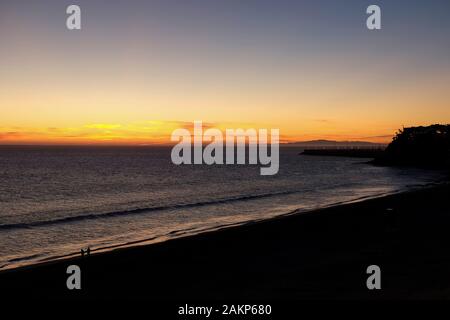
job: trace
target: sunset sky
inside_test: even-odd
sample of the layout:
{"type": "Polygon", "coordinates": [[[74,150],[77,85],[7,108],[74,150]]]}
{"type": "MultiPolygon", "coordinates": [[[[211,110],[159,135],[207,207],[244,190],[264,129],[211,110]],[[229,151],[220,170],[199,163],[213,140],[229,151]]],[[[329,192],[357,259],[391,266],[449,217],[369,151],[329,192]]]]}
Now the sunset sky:
{"type": "Polygon", "coordinates": [[[450,0],[400,0],[392,1],[370,0],[310,0],[306,1],[264,0],[191,0],[49,1],[0,1],[0,144],[76,144],[85,143],[140,144],[167,143],[173,129],[189,126],[195,119],[222,128],[279,128],[283,141],[326,139],[389,142],[393,133],[403,126],[450,123],[450,0]],[[369,4],[378,4],[382,9],[382,31],[370,31],[365,27],[366,9],[369,4]],[[82,31],[66,30],[66,6],[77,3],[82,9],[82,31]]]}

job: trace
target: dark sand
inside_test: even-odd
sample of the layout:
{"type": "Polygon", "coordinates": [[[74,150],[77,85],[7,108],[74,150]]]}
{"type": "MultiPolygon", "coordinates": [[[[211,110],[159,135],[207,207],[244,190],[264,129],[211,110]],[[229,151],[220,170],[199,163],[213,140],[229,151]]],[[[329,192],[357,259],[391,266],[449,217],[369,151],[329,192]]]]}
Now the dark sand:
{"type": "Polygon", "coordinates": [[[406,193],[320,210],[307,214],[290,216],[147,246],[117,250],[112,252],[37,266],[13,270],[0,273],[0,288],[10,299],[51,298],[63,299],[82,298],[139,298],[185,302],[192,301],[262,301],[315,299],[450,299],[450,186],[440,186],[423,190],[406,193]],[[82,270],[82,291],[70,291],[66,289],[66,267],[71,264],[79,264],[82,270]],[[382,290],[370,291],[366,288],[366,267],[372,264],[380,265],[382,273],[382,290]]]}

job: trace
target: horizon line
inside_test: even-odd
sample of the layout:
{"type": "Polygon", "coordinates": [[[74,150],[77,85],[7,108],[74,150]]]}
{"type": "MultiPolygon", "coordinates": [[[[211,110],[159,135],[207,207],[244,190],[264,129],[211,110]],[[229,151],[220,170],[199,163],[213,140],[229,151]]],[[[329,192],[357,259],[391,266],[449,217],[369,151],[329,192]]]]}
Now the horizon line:
{"type": "MultiPolygon", "coordinates": [[[[122,143],[113,143],[109,144],[105,143],[4,143],[6,144],[0,143],[0,147],[53,147],[51,146],[60,147],[173,147],[177,143],[154,143],[144,144],[122,143]]],[[[325,142],[333,143],[350,144],[355,144],[362,143],[360,144],[381,145],[388,145],[390,142],[375,142],[360,140],[336,140],[318,139],[313,140],[309,140],[289,142],[280,142],[278,145],[291,146],[304,143],[325,142]]]]}

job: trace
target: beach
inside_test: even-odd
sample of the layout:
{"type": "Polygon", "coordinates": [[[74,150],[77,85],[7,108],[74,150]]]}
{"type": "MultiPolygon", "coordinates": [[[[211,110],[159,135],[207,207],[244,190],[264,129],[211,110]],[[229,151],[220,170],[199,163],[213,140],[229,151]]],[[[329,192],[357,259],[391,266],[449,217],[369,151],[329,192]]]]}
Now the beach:
{"type": "Polygon", "coordinates": [[[318,210],[303,214],[297,214],[167,241],[160,243],[119,249],[107,252],[4,271],[0,273],[0,285],[10,299],[146,299],[154,301],[251,301],[351,299],[448,299],[450,295],[450,218],[449,185],[438,185],[421,189],[318,210]],[[82,289],[69,291],[66,287],[67,267],[73,264],[80,266],[82,273],[82,289]],[[368,276],[366,270],[369,265],[378,265],[381,270],[381,290],[367,290],[366,283],[368,276]]]}
{"type": "Polygon", "coordinates": [[[283,215],[296,211],[306,212],[338,204],[399,192],[445,179],[443,172],[416,168],[396,168],[377,166],[366,163],[371,159],[327,156],[314,156],[298,155],[300,148],[280,148],[280,172],[274,176],[261,176],[257,166],[175,166],[170,163],[170,148],[159,148],[107,147],[101,148],[73,147],[0,147],[0,162],[3,172],[0,196],[0,270],[9,269],[73,255],[79,255],[80,249],[90,247],[93,254],[129,244],[135,244],[150,240],[154,243],[233,225],[239,225],[283,215]]]}

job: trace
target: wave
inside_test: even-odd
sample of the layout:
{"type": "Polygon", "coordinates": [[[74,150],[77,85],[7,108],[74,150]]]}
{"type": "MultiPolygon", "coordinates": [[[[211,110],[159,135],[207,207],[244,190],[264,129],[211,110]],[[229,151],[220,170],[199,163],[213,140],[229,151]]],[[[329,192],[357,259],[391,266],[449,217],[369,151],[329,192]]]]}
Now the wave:
{"type": "MultiPolygon", "coordinates": [[[[433,183],[409,185],[402,188],[395,189],[385,192],[362,196],[347,200],[335,202],[307,208],[299,208],[290,210],[286,212],[269,217],[264,217],[228,223],[197,228],[198,227],[177,229],[166,233],[144,238],[107,245],[97,247],[91,249],[92,254],[99,253],[117,249],[153,243],[162,242],[172,238],[178,238],[206,232],[211,232],[230,227],[251,224],[270,219],[279,218],[296,214],[314,212],[319,209],[323,209],[336,206],[354,203],[400,193],[445,184],[449,184],[446,182],[431,182],[433,183]]],[[[69,258],[79,255],[79,252],[68,252],[57,255],[35,254],[8,260],[6,264],[0,265],[0,270],[8,269],[18,267],[22,265],[29,265],[69,258]]],[[[210,203],[221,203],[256,198],[268,197],[278,195],[298,193],[300,191],[289,191],[284,192],[238,197],[199,203],[196,205],[206,205],[210,203]]],[[[181,205],[171,207],[195,206],[195,204],[181,205]]],[[[138,209],[144,211],[149,209],[138,209]]],[[[152,210],[157,208],[149,208],[152,210]]]]}
{"type": "MultiPolygon", "coordinates": [[[[410,188],[393,190],[386,192],[363,196],[348,200],[330,203],[315,207],[307,208],[299,208],[290,210],[286,212],[269,217],[256,218],[247,220],[202,227],[197,227],[177,229],[166,233],[124,242],[101,246],[90,249],[93,254],[124,248],[153,243],[162,242],[172,238],[178,238],[202,233],[215,231],[235,226],[251,224],[270,219],[288,216],[295,214],[313,212],[319,209],[323,209],[335,206],[359,202],[370,199],[373,199],[403,192],[409,189],[411,190],[416,188],[416,186],[410,186],[410,188]]],[[[12,268],[22,265],[36,264],[51,261],[73,257],[79,255],[79,252],[69,252],[63,254],[48,256],[44,254],[36,254],[8,260],[6,264],[0,265],[0,270],[12,268]]],[[[297,191],[292,191],[288,192],[281,192],[276,194],[258,195],[242,197],[238,198],[255,198],[268,197],[273,195],[284,194],[297,193],[297,191]]],[[[214,202],[225,202],[239,200],[237,198],[219,200],[214,202]]],[[[418,188],[426,187],[428,185],[419,185],[418,188]]],[[[193,206],[195,204],[188,204],[193,206]]]]}
{"type": "Polygon", "coordinates": [[[22,256],[22,257],[15,258],[8,260],[8,263],[14,263],[26,260],[36,259],[41,257],[45,255],[44,253],[37,253],[39,254],[34,254],[26,256],[22,256]]]}
{"type": "Polygon", "coordinates": [[[252,195],[239,196],[207,201],[203,201],[191,203],[178,204],[163,206],[151,207],[101,213],[93,213],[53,219],[28,222],[5,224],[0,224],[0,230],[25,229],[35,227],[66,223],[76,222],[84,220],[91,220],[114,217],[117,216],[134,215],[142,213],[157,211],[171,210],[183,208],[189,208],[228,203],[232,202],[243,201],[276,196],[293,194],[301,192],[305,192],[305,190],[300,191],[297,190],[293,191],[285,191],[252,195]]]}

